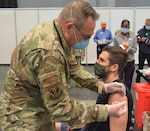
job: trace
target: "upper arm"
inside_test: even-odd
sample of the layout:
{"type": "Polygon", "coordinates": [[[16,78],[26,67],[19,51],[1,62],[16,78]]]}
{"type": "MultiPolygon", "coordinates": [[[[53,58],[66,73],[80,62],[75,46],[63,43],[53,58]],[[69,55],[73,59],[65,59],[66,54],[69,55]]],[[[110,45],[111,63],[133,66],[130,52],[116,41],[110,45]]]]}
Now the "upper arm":
{"type": "MultiPolygon", "coordinates": [[[[128,119],[128,112],[126,113],[120,117],[118,118],[113,117],[109,117],[110,131],[126,131],[128,119]]],[[[121,102],[122,101],[127,101],[128,103],[127,98],[126,96],[122,96],[120,93],[114,93],[109,96],[108,104],[112,104],[112,102],[117,101],[121,102]]]]}

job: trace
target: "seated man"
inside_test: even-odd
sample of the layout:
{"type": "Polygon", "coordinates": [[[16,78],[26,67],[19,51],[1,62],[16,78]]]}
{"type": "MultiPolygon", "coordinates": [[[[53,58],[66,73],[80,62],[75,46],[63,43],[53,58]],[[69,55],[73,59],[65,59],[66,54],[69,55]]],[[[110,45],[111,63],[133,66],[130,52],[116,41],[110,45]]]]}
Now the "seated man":
{"type": "MultiPolygon", "coordinates": [[[[104,92],[98,96],[96,104],[112,104],[112,102],[116,101],[120,102],[123,101],[127,101],[128,105],[128,112],[120,117],[118,118],[113,117],[109,116],[106,122],[93,122],[88,124],[84,127],[79,129],[73,130],[71,131],[101,131],[99,130],[108,131],[132,131],[134,127],[134,122],[133,105],[133,101],[132,96],[128,88],[126,88],[126,96],[121,95],[119,91],[118,93],[107,94],[104,92]]],[[[107,46],[109,47],[104,47],[101,54],[100,53],[99,58],[95,64],[94,67],[95,74],[100,78],[106,83],[115,82],[115,81],[120,82],[121,82],[119,79],[119,72],[123,69],[127,62],[128,54],[122,49],[118,46],[107,46]]],[[[66,130],[62,130],[60,131],[64,131],[66,130]]],[[[62,126],[64,126],[63,123],[62,126]]]]}
{"type": "MultiPolygon", "coordinates": [[[[119,118],[109,117],[107,121],[105,122],[96,122],[88,124],[85,128],[84,131],[90,131],[90,129],[96,131],[100,131],[98,130],[102,129],[105,131],[132,131],[134,127],[134,122],[133,105],[133,101],[132,96],[128,88],[126,88],[126,96],[122,96],[118,91],[118,93],[108,94],[104,93],[104,92],[98,96],[96,104],[110,104],[114,101],[122,101],[126,100],[128,103],[128,112],[124,115],[119,118]]],[[[94,66],[94,70],[96,75],[100,78],[106,83],[115,82],[115,81],[120,82],[121,82],[119,79],[119,72],[123,69],[126,64],[128,55],[126,55],[128,54],[119,47],[113,46],[111,47],[105,47],[102,52],[99,56],[99,58],[94,66]]]]}

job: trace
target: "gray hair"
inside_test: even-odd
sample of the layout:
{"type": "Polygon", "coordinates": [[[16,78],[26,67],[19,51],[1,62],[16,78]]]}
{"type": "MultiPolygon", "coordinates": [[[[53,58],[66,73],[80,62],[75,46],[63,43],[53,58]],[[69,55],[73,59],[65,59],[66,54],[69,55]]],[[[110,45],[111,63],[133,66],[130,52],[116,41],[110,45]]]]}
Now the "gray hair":
{"type": "Polygon", "coordinates": [[[98,20],[99,16],[99,15],[92,7],[88,2],[81,0],[76,0],[74,1],[73,1],[67,4],[61,12],[59,16],[60,20],[67,21],[65,22],[69,21],[73,21],[78,27],[82,27],[84,24],[86,20],[90,15],[95,21],[98,20]]]}
{"type": "Polygon", "coordinates": [[[150,22],[150,18],[148,18],[147,17],[146,22],[150,22]]]}

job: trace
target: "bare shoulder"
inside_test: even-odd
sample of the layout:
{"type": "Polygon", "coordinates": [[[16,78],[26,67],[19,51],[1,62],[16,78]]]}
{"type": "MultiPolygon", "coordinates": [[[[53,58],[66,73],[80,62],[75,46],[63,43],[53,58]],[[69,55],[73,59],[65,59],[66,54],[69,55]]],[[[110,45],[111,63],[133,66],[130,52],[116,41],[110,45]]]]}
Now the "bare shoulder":
{"type": "Polygon", "coordinates": [[[110,94],[109,98],[108,99],[108,103],[110,103],[110,104],[115,101],[119,101],[119,102],[123,101],[127,101],[127,96],[122,95],[118,92],[110,94]]]}

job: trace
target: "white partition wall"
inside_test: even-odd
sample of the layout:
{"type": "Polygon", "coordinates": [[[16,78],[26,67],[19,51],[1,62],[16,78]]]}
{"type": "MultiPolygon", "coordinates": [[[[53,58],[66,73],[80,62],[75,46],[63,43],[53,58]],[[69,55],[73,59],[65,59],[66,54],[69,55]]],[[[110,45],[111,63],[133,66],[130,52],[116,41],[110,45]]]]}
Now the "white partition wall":
{"type": "Polygon", "coordinates": [[[112,8],[111,11],[110,15],[111,25],[110,24],[112,33],[114,35],[116,30],[120,29],[121,27],[121,23],[123,19],[128,19],[130,22],[130,30],[134,32],[133,28],[134,29],[133,21],[134,19],[134,9],[132,8],[112,8]]]}
{"type": "Polygon", "coordinates": [[[16,31],[17,35],[16,33],[17,39],[17,44],[18,44],[25,34],[32,28],[38,24],[38,13],[37,9],[16,9],[15,13],[16,15],[16,31]]]}
{"type": "MultiPolygon", "coordinates": [[[[18,43],[22,38],[28,31],[39,23],[45,22],[46,21],[50,21],[56,18],[59,14],[62,9],[63,8],[18,8],[12,9],[14,8],[7,8],[5,9],[1,8],[0,11],[0,35],[1,39],[0,46],[0,64],[9,64],[10,62],[11,53],[18,43]]],[[[100,18],[96,23],[96,27],[93,33],[94,33],[90,40],[89,46],[86,49],[86,55],[85,60],[81,63],[86,64],[94,64],[97,58],[96,54],[96,45],[93,40],[94,35],[96,31],[100,28],[100,21],[104,18],[107,22],[107,28],[111,30],[113,37],[116,30],[120,29],[121,22],[123,19],[127,19],[131,22],[131,26],[130,30],[134,32],[136,36],[136,34],[139,29],[143,27],[146,18],[150,18],[149,14],[150,12],[150,8],[148,7],[129,8],[125,7],[119,8],[115,7],[99,8],[98,7],[94,9],[100,14],[100,18]]],[[[138,49],[135,55],[135,63],[138,64],[138,49]]]]}
{"type": "Polygon", "coordinates": [[[94,33],[90,40],[89,47],[88,45],[86,52],[87,50],[85,61],[84,59],[83,63],[91,64],[95,63],[95,62],[97,59],[97,49],[96,51],[97,46],[95,42],[94,44],[94,39],[93,41],[94,35],[97,29],[98,30],[100,27],[101,29],[100,25],[100,21],[103,19],[105,19],[107,22],[107,28],[110,28],[109,24],[110,26],[109,18],[110,12],[108,8],[100,8],[102,9],[96,8],[96,11],[100,14],[100,18],[96,23],[96,27],[93,33],[94,33]]]}
{"type": "Polygon", "coordinates": [[[140,7],[136,8],[135,13],[136,14],[135,17],[135,30],[136,32],[140,29],[145,25],[145,20],[148,18],[150,18],[150,8],[143,8],[145,7],[141,8],[143,7],[139,8],[140,7]]]}
{"type": "Polygon", "coordinates": [[[44,8],[42,9],[43,8],[39,9],[39,14],[38,12],[39,16],[39,23],[47,21],[52,21],[50,20],[56,19],[60,12],[62,8],[44,8]]]}
{"type": "Polygon", "coordinates": [[[0,12],[0,64],[9,64],[10,62],[10,60],[11,54],[13,50],[16,46],[16,39],[15,22],[15,16],[14,9],[1,9],[0,12]]]}

